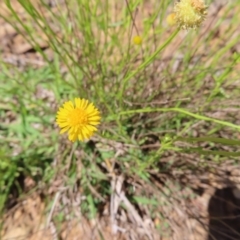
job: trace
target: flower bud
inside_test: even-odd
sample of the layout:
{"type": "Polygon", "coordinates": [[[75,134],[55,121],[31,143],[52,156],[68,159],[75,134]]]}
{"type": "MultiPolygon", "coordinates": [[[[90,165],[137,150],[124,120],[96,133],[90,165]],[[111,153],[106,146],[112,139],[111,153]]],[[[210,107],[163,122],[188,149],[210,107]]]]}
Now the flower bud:
{"type": "Polygon", "coordinates": [[[141,45],[142,44],[142,40],[141,36],[137,36],[139,35],[133,37],[133,43],[136,45],[141,45]]]}
{"type": "Polygon", "coordinates": [[[174,13],[172,13],[168,15],[166,19],[167,24],[170,26],[172,26],[176,24],[176,14],[174,13]]]}

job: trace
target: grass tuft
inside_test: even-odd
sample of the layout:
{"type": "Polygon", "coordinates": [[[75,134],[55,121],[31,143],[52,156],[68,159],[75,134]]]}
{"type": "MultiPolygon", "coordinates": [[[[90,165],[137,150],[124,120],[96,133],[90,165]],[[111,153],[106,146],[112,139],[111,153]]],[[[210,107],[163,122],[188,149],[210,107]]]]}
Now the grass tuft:
{"type": "MultiPolygon", "coordinates": [[[[53,223],[60,230],[62,224],[76,218],[98,219],[100,224],[105,213],[113,227],[117,225],[116,215],[122,216],[118,226],[127,229],[126,222],[133,226],[136,221],[143,231],[135,230],[138,236],[146,235],[151,238],[156,232],[160,235],[172,235],[170,220],[167,213],[181,198],[190,200],[191,190],[186,190],[181,196],[182,186],[194,189],[194,183],[186,184],[184,173],[190,173],[194,176],[220,168],[230,160],[236,163],[240,154],[237,150],[239,143],[239,109],[238,105],[239,65],[237,17],[233,12],[240,7],[236,0],[222,7],[215,1],[208,1],[208,14],[200,29],[186,31],[167,25],[166,18],[173,9],[172,1],[111,1],[91,0],[47,1],[43,0],[33,1],[24,0],[16,1],[5,0],[2,4],[4,11],[0,11],[0,19],[12,29],[12,40],[22,39],[26,45],[10,45],[10,51],[2,49],[3,54],[0,60],[0,159],[0,210],[3,215],[30,192],[38,192],[46,203],[47,223],[53,223]],[[77,97],[88,99],[100,110],[102,119],[98,132],[90,141],[73,143],[68,140],[66,135],[60,135],[55,121],[57,109],[66,101],[72,100],[77,97]],[[151,232],[144,222],[144,216],[149,218],[155,229],[151,232]],[[141,37],[141,44],[133,44],[136,36],[141,37]],[[27,178],[32,180],[31,187],[27,183],[27,178]],[[174,196],[178,188],[180,192],[174,196]],[[18,60],[13,61],[13,56],[18,60]]],[[[104,239],[104,233],[98,229],[98,237],[104,239]]]]}

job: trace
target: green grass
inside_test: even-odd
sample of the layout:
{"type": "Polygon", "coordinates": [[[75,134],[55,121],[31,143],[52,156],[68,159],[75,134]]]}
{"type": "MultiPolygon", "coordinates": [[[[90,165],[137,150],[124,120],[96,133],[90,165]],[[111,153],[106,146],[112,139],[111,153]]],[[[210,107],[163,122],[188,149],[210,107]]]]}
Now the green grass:
{"type": "Polygon", "coordinates": [[[239,94],[238,84],[240,54],[232,53],[239,40],[235,34],[238,20],[236,15],[228,21],[228,27],[216,45],[213,41],[220,28],[225,26],[225,19],[233,7],[240,7],[237,1],[224,7],[224,14],[215,16],[214,21],[207,30],[179,30],[166,26],[165,18],[173,6],[172,1],[151,1],[150,15],[146,10],[144,1],[140,0],[120,2],[116,1],[68,1],[57,6],[57,12],[41,1],[41,8],[35,6],[28,0],[19,1],[27,17],[24,22],[9,0],[5,0],[10,15],[0,15],[13,26],[28,41],[43,60],[44,66],[36,68],[30,65],[22,68],[7,63],[1,58],[0,65],[0,120],[0,154],[1,158],[0,169],[0,187],[3,191],[0,196],[0,209],[6,210],[6,201],[14,190],[20,195],[25,191],[19,182],[27,177],[33,178],[37,186],[45,194],[53,182],[61,179],[61,186],[79,190],[86,197],[81,206],[82,212],[91,218],[97,215],[101,205],[108,201],[113,189],[111,187],[112,173],[125,176],[126,186],[126,193],[133,204],[147,204],[153,213],[158,206],[158,199],[162,194],[152,180],[152,171],[159,173],[179,168],[193,169],[195,163],[176,164],[181,153],[194,154],[202,161],[206,160],[203,165],[205,169],[217,159],[216,164],[230,159],[237,159],[240,153],[235,151],[239,145],[238,137],[240,128],[238,116],[228,111],[228,102],[237,103],[239,94]],[[75,97],[85,98],[94,103],[101,111],[102,121],[98,133],[88,143],[70,143],[64,135],[59,135],[59,131],[55,123],[55,115],[58,108],[62,103],[75,97]],[[128,179],[150,186],[156,198],[149,200],[147,190],[131,191],[131,183],[128,179]],[[38,43],[44,37],[52,51],[51,60],[38,43]],[[140,47],[132,43],[133,36],[138,34],[143,37],[143,43],[140,47]],[[172,163],[165,164],[164,158],[172,153],[172,163]],[[210,146],[204,147],[202,141],[210,146]],[[215,115],[219,112],[224,114],[215,115]]]}

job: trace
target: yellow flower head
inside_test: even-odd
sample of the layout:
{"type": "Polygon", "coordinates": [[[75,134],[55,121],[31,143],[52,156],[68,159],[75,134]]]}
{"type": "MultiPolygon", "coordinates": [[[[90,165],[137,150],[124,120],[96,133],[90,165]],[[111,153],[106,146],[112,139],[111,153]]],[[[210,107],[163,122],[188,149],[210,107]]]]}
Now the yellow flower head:
{"type": "Polygon", "coordinates": [[[133,43],[136,45],[141,45],[142,43],[142,38],[141,37],[137,35],[138,36],[134,36],[133,39],[133,43]]]}
{"type": "Polygon", "coordinates": [[[191,28],[195,29],[200,26],[203,21],[205,20],[207,13],[207,7],[204,2],[203,0],[180,0],[179,2],[175,3],[174,9],[175,17],[176,21],[181,28],[183,29],[187,29],[191,28]]]}
{"type": "Polygon", "coordinates": [[[172,13],[168,15],[166,19],[168,25],[171,26],[175,25],[176,23],[176,14],[174,13],[172,13]]]}
{"type": "Polygon", "coordinates": [[[57,113],[56,120],[57,124],[61,129],[60,133],[68,132],[68,137],[70,141],[75,142],[78,138],[78,140],[83,141],[90,138],[97,130],[96,126],[100,123],[101,116],[100,118],[100,113],[97,108],[93,107],[95,106],[87,100],[78,98],[75,98],[74,101],[68,101],[64,103],[62,107],[60,107],[57,113]]]}

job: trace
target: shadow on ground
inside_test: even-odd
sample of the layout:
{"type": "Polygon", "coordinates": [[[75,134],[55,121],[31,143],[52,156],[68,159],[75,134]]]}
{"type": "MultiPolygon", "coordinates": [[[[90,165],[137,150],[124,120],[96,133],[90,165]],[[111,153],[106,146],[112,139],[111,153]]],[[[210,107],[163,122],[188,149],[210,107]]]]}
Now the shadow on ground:
{"type": "Polygon", "coordinates": [[[218,189],[215,193],[211,198],[209,202],[208,210],[209,214],[209,233],[208,240],[240,240],[240,200],[235,197],[233,193],[232,188],[225,188],[223,189],[218,189]]]}

